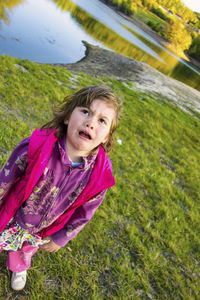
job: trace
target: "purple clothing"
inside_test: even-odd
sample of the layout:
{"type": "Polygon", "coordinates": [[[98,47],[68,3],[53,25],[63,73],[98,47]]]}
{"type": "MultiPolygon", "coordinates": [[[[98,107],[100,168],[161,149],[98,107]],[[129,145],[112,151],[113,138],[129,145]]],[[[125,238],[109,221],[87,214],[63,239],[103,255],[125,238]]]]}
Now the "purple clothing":
{"type": "MultiPolygon", "coordinates": [[[[77,198],[88,183],[96,158],[96,154],[89,157],[83,158],[83,164],[77,167],[73,167],[67,155],[65,144],[65,137],[63,139],[55,143],[52,154],[45,169],[43,174],[40,178],[33,191],[29,197],[16,213],[15,219],[20,226],[29,230],[30,233],[35,233],[40,231],[54,222],[77,198]]],[[[91,218],[97,208],[101,203],[105,195],[106,191],[103,191],[85,203],[81,206],[77,208],[74,214],[64,228],[52,235],[54,242],[60,246],[63,246],[77,234],[87,223],[91,218]]],[[[16,147],[7,163],[4,166],[0,173],[0,200],[10,187],[17,177],[22,176],[27,166],[27,154],[30,138],[26,138],[16,147]]]]}

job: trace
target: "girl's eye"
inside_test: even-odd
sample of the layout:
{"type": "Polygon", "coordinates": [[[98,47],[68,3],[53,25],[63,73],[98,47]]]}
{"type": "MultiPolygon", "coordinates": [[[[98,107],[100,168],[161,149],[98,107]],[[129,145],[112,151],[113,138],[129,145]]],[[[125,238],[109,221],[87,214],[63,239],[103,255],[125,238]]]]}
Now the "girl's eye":
{"type": "Polygon", "coordinates": [[[102,118],[100,118],[99,121],[101,124],[106,124],[105,120],[102,118]]]}
{"type": "Polygon", "coordinates": [[[89,115],[89,111],[86,109],[82,109],[82,113],[87,115],[88,113],[89,115]]]}

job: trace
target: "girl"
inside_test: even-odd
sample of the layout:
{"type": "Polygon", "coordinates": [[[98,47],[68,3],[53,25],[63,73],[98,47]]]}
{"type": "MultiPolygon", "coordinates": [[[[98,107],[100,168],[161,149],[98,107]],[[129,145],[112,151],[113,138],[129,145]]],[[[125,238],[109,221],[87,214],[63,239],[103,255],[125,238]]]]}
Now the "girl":
{"type": "Polygon", "coordinates": [[[119,119],[120,103],[111,90],[107,87],[95,86],[90,86],[82,89],[70,97],[65,98],[62,106],[54,111],[54,118],[40,129],[35,130],[32,135],[19,143],[0,172],[0,251],[8,249],[7,266],[12,272],[11,287],[15,290],[20,290],[24,288],[26,281],[26,271],[30,266],[32,256],[39,248],[48,252],[55,252],[68,243],[87,224],[102,201],[108,188],[114,185],[115,181],[111,171],[111,163],[106,153],[110,152],[113,146],[113,135],[119,119]]]}

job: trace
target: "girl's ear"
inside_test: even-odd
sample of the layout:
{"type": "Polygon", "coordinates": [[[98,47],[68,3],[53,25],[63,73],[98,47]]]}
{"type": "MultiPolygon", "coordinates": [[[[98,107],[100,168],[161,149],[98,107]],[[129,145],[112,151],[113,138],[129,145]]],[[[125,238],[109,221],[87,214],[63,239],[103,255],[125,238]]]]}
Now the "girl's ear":
{"type": "Polygon", "coordinates": [[[67,125],[68,125],[68,120],[64,120],[64,124],[67,125]]]}

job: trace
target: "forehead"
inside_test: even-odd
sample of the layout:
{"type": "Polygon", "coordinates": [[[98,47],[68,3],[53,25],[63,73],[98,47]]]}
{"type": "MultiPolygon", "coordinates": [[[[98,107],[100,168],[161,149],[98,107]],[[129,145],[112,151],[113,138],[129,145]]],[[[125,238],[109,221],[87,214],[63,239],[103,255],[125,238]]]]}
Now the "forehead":
{"type": "Polygon", "coordinates": [[[106,100],[102,99],[97,99],[99,98],[95,99],[94,99],[90,105],[91,106],[89,106],[91,110],[104,111],[105,109],[105,113],[107,112],[108,114],[108,112],[113,114],[115,111],[115,109],[114,104],[111,103],[106,100]]]}
{"type": "Polygon", "coordinates": [[[114,120],[116,112],[115,113],[114,105],[113,105],[105,100],[99,99],[95,99],[91,104],[89,108],[90,108],[91,111],[100,116],[105,117],[111,121],[112,122],[114,120]]]}

